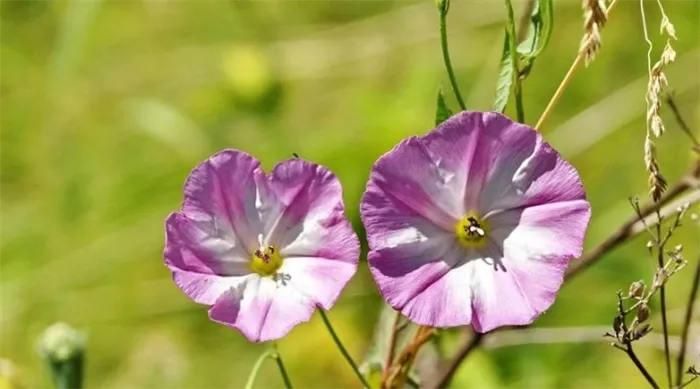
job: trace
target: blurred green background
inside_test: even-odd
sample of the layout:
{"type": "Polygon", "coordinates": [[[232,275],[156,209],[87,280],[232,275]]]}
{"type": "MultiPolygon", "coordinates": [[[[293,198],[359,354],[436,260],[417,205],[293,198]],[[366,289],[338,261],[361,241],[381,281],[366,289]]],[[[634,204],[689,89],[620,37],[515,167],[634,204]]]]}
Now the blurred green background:
{"type": "MultiPolygon", "coordinates": [[[[222,148],[238,148],[256,155],[268,169],[294,152],[331,168],[342,180],[348,215],[360,232],[358,205],[372,162],[405,136],[426,133],[434,124],[436,91],[447,82],[441,59],[435,5],[433,1],[0,1],[2,231],[0,357],[16,366],[20,383],[29,387],[46,387],[51,383],[36,352],[36,338],[48,324],[64,320],[88,333],[87,388],[241,387],[264,344],[250,344],[237,332],[207,320],[206,307],[193,304],[174,286],[162,260],[164,217],[181,205],[183,180],[196,164],[222,148]]],[[[596,244],[632,213],[626,197],[647,192],[642,152],[645,127],[646,52],[637,2],[621,1],[603,32],[603,49],[590,67],[580,70],[542,133],[581,172],[594,211],[586,247],[596,244]]],[[[459,372],[454,387],[638,387],[646,384],[626,356],[595,337],[588,342],[492,347],[474,354],[459,372]]],[[[596,334],[607,330],[615,313],[615,291],[642,277],[650,280],[654,263],[644,248],[646,237],[640,237],[609,253],[601,262],[564,287],[554,307],[535,322],[537,327],[584,327],[596,334]]],[[[449,17],[450,43],[460,85],[469,109],[489,110],[493,98],[503,34],[504,8],[500,1],[453,1],[449,17]]],[[[296,387],[360,387],[316,316],[278,343],[296,387]]],[[[573,60],[582,34],[580,1],[556,1],[553,39],[524,84],[526,121],[533,125],[573,60]]],[[[700,1],[667,1],[665,9],[677,29],[677,61],[666,71],[681,111],[697,134],[700,112],[698,95],[700,60],[700,1]]],[[[366,353],[382,304],[364,263],[329,317],[357,360],[366,353]]],[[[690,265],[668,287],[671,329],[678,334],[700,240],[698,221],[687,222],[672,243],[684,243],[690,265]]],[[[663,173],[672,183],[691,162],[688,141],[668,111],[663,113],[669,131],[657,142],[663,173]]],[[[656,338],[636,348],[659,380],[663,378],[662,353],[656,338]]],[[[660,16],[655,2],[646,2],[655,62],[665,41],[658,34],[660,16]]],[[[272,363],[266,365],[256,387],[280,387],[282,383],[272,363]]],[[[693,353],[700,354],[700,319],[695,319],[693,353]]],[[[658,307],[652,321],[660,329],[658,307]]],[[[446,93],[450,106],[456,107],[451,93],[446,93]]]]}

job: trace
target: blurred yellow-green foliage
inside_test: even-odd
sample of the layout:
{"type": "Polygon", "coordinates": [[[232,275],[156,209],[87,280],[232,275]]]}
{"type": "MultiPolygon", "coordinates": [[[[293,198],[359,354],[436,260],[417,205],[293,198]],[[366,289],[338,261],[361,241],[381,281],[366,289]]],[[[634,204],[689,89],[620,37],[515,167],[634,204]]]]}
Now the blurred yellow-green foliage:
{"type": "MultiPolygon", "coordinates": [[[[18,380],[28,387],[46,387],[50,381],[36,352],[36,337],[52,322],[65,320],[88,334],[87,388],[242,387],[253,363],[266,346],[248,343],[239,333],[207,320],[206,308],[192,303],[174,286],[162,261],[164,217],[180,205],[183,181],[193,166],[220,148],[239,148],[258,156],[267,168],[295,153],[330,167],[343,182],[348,214],[359,231],[358,203],[372,162],[405,136],[427,132],[434,123],[436,91],[446,80],[439,47],[434,1],[90,1],[0,1],[2,232],[1,357],[16,368],[18,380]]],[[[646,194],[643,156],[645,123],[646,51],[637,2],[621,1],[602,33],[604,46],[595,62],[578,72],[544,131],[545,138],[580,170],[594,211],[586,247],[591,247],[632,214],[626,197],[646,194]]],[[[626,356],[594,338],[588,342],[502,347],[483,350],[469,358],[454,383],[459,387],[638,387],[645,384],[626,356]]],[[[608,327],[614,315],[616,290],[639,278],[650,279],[654,263],[644,249],[646,238],[640,237],[607,254],[601,262],[564,287],[554,307],[536,322],[537,327],[608,327]]],[[[491,106],[503,36],[504,8],[500,1],[452,1],[449,18],[449,38],[458,78],[469,109],[486,110],[491,106]]],[[[360,387],[316,316],[278,343],[297,387],[360,387]]],[[[573,60],[581,37],[580,1],[556,1],[553,39],[524,84],[526,121],[533,125],[573,60]]],[[[681,111],[697,133],[699,119],[700,1],[665,1],[665,9],[677,29],[677,61],[666,71],[681,111]]],[[[360,360],[370,345],[373,327],[382,305],[364,264],[329,316],[353,355],[360,360]]],[[[688,221],[672,243],[683,243],[691,265],[668,287],[671,332],[677,336],[698,251],[699,223],[688,221]]],[[[664,111],[668,132],[657,142],[664,175],[673,182],[691,162],[688,142],[668,111],[664,111]]],[[[662,354],[655,340],[638,346],[639,354],[662,382],[662,354]]],[[[658,34],[660,16],[656,2],[646,1],[655,62],[665,41],[658,34]]],[[[272,363],[265,365],[257,387],[280,387],[281,382],[272,363]]],[[[697,323],[691,352],[699,353],[697,323]]],[[[660,328],[657,305],[652,307],[655,328],[660,328]]],[[[448,104],[456,106],[449,92],[448,104]]]]}

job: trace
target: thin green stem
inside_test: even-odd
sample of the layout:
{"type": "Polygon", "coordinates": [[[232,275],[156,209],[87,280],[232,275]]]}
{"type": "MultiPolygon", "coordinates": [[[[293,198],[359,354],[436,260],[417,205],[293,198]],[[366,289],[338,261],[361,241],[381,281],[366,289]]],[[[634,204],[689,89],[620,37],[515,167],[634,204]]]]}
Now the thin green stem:
{"type": "Polygon", "coordinates": [[[254,383],[265,360],[270,359],[274,359],[279,369],[284,382],[287,389],[292,389],[292,386],[283,363],[280,355],[277,350],[276,345],[274,345],[264,352],[256,361],[245,385],[244,389],[252,389],[254,383]]]}
{"type": "Polygon", "coordinates": [[[339,338],[333,328],[326,314],[320,307],[318,311],[324,323],[335,343],[346,360],[351,366],[354,372],[364,387],[364,388],[369,389],[371,388],[367,382],[365,378],[361,373],[357,365],[341,342],[339,338]]]}
{"type": "Polygon", "coordinates": [[[676,370],[676,386],[680,388],[682,380],[682,374],[684,366],[688,340],[689,330],[695,304],[695,300],[700,286],[700,258],[698,256],[696,268],[693,279],[688,302],[687,302],[681,337],[681,348],[678,354],[676,370]]]}
{"type": "Polygon", "coordinates": [[[286,370],[280,354],[276,351],[275,347],[275,352],[273,356],[275,360],[280,371],[280,373],[283,379],[285,386],[286,389],[291,389],[293,388],[290,380],[286,370]]]}
{"type": "Polygon", "coordinates": [[[246,389],[252,389],[254,383],[256,379],[260,369],[265,360],[269,358],[272,358],[275,353],[276,352],[274,348],[270,348],[263,353],[256,361],[246,383],[244,387],[246,389]]]}
{"type": "MultiPolygon", "coordinates": [[[[660,306],[661,310],[664,344],[664,348],[666,368],[668,387],[671,388],[673,383],[672,378],[670,355],[668,333],[667,314],[666,303],[665,286],[661,283],[660,290],[660,306]]],[[[661,228],[662,218],[659,210],[657,210],[658,221],[656,226],[657,256],[657,263],[659,270],[664,268],[664,242],[662,242],[661,234],[662,230],[661,228]]]]}
{"type": "Polygon", "coordinates": [[[450,82],[451,86],[459,105],[462,110],[466,110],[466,106],[459,90],[452,66],[449,51],[447,39],[447,28],[446,24],[447,8],[440,10],[439,14],[440,18],[440,29],[441,47],[445,66],[450,82]]]}
{"type": "Polygon", "coordinates": [[[515,28],[515,20],[511,0],[505,0],[508,15],[507,28],[507,32],[510,38],[509,41],[509,48],[513,70],[513,75],[514,91],[516,106],[516,113],[518,122],[524,123],[524,111],[522,97],[522,86],[520,77],[520,73],[518,61],[518,55],[516,47],[517,43],[517,38],[515,28]]]}

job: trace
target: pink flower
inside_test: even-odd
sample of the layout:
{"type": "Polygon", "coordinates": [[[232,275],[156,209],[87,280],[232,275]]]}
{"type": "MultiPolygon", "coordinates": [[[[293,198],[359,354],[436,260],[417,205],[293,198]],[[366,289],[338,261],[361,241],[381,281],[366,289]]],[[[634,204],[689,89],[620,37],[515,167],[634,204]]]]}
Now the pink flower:
{"type": "Polygon", "coordinates": [[[569,260],[581,255],[584,237],[590,217],[590,209],[578,173],[531,128],[514,122],[499,113],[463,112],[452,117],[424,137],[410,137],[375,162],[361,205],[361,212],[371,250],[368,259],[372,274],[385,300],[393,307],[419,325],[447,327],[471,324],[477,332],[486,332],[499,326],[528,324],[552,305],[563,278],[569,260]]]}
{"type": "Polygon", "coordinates": [[[242,151],[226,150],[214,155],[199,165],[192,171],[185,184],[185,198],[180,212],[172,213],[166,220],[165,262],[172,272],[175,283],[195,302],[212,306],[208,316],[214,321],[236,328],[251,341],[266,341],[284,336],[296,325],[309,320],[317,306],[329,310],[357,268],[359,253],[359,240],[344,215],[341,185],[335,176],[324,167],[298,159],[287,160],[276,165],[268,176],[263,170],[258,160],[242,151]]]}

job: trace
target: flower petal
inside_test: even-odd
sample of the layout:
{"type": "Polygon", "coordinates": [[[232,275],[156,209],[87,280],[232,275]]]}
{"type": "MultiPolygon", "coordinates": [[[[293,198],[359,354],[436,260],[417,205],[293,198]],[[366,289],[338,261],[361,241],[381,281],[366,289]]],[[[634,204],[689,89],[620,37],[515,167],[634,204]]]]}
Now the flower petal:
{"type": "Polygon", "coordinates": [[[202,217],[198,220],[193,220],[180,213],[172,213],[166,220],[166,243],[164,253],[166,265],[172,269],[224,276],[231,276],[242,275],[250,273],[249,266],[249,256],[238,243],[237,238],[230,229],[228,225],[216,223],[215,219],[202,217]]]}
{"type": "Polygon", "coordinates": [[[431,154],[425,147],[421,138],[412,137],[402,142],[393,149],[378,159],[373,166],[365,195],[362,201],[363,220],[369,218],[370,224],[375,215],[380,218],[386,203],[394,207],[402,207],[412,211],[415,216],[423,218],[444,229],[451,230],[461,216],[461,195],[462,187],[457,176],[453,173],[442,168],[439,161],[433,160],[431,154]]]}
{"type": "Polygon", "coordinates": [[[301,293],[310,301],[328,310],[332,307],[343,289],[355,273],[357,269],[357,263],[343,261],[324,258],[310,257],[291,257],[285,259],[283,266],[280,270],[280,274],[289,276],[286,287],[292,288],[301,293]]]}
{"type": "Polygon", "coordinates": [[[265,176],[258,160],[246,153],[235,150],[224,150],[214,155],[194,168],[187,180],[185,186],[185,199],[181,211],[190,219],[209,226],[208,230],[214,230],[220,232],[226,231],[228,238],[235,237],[238,244],[246,251],[250,253],[257,249],[257,235],[261,229],[260,215],[256,204],[258,199],[255,176],[265,176]]]}
{"type": "Polygon", "coordinates": [[[294,256],[324,258],[331,260],[338,260],[357,265],[359,259],[360,247],[358,238],[345,216],[341,184],[334,174],[324,167],[299,159],[291,159],[280,163],[273,169],[268,183],[269,197],[274,198],[276,205],[267,216],[268,221],[265,227],[265,235],[268,243],[280,245],[280,254],[285,258],[294,256]]]}
{"type": "Polygon", "coordinates": [[[452,251],[448,253],[446,262],[454,266],[438,278],[428,285],[409,301],[405,305],[401,311],[404,315],[417,324],[434,327],[450,327],[467,325],[471,323],[472,313],[471,305],[472,295],[469,283],[470,269],[465,265],[455,265],[469,260],[468,255],[462,247],[454,247],[452,251]]]}
{"type": "Polygon", "coordinates": [[[584,200],[547,204],[499,213],[490,220],[492,227],[491,236],[493,243],[483,251],[485,259],[469,262],[473,269],[472,287],[474,299],[473,304],[474,315],[472,324],[477,332],[486,332],[500,326],[529,324],[552,305],[562,282],[569,260],[581,255],[584,237],[590,216],[590,205],[584,200]]]}
{"type": "Polygon", "coordinates": [[[402,311],[407,304],[444,276],[456,262],[456,258],[449,253],[455,244],[454,239],[448,235],[443,235],[429,238],[424,237],[405,242],[394,246],[371,251],[368,256],[368,260],[371,272],[381,294],[388,304],[397,310],[402,311]]]}
{"type": "Polygon", "coordinates": [[[478,202],[474,197],[464,199],[468,206],[479,210],[482,214],[491,211],[508,209],[554,202],[585,199],[585,194],[578,172],[543,140],[540,134],[532,128],[512,121],[503,115],[495,113],[483,114],[483,130],[479,138],[478,149],[469,173],[468,186],[480,187],[478,202]]]}
{"type": "Polygon", "coordinates": [[[224,294],[220,298],[209,311],[209,316],[212,320],[232,327],[238,330],[251,341],[260,342],[282,338],[295,326],[310,319],[315,309],[315,305],[300,292],[292,288],[280,285],[271,279],[251,275],[242,283],[235,288],[231,288],[224,294]]]}
{"type": "Polygon", "coordinates": [[[231,277],[224,277],[220,276],[173,269],[172,272],[174,282],[187,296],[197,303],[207,305],[212,305],[225,293],[230,289],[236,287],[245,280],[245,276],[231,277]]]}
{"type": "Polygon", "coordinates": [[[226,236],[229,230],[218,230],[202,220],[194,222],[181,213],[173,213],[166,219],[166,243],[164,251],[165,262],[172,272],[174,281],[185,293],[197,303],[212,305],[222,293],[239,282],[242,276],[250,273],[247,255],[240,247],[235,245],[235,237],[226,236]]]}

